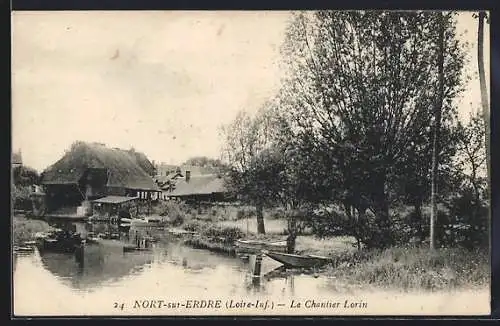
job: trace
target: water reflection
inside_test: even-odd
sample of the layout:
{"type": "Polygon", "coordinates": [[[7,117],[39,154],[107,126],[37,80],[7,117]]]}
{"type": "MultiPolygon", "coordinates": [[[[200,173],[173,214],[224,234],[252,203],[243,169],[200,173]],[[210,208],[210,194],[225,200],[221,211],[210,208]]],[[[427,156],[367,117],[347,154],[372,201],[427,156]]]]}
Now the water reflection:
{"type": "Polygon", "coordinates": [[[76,229],[84,237],[102,235],[96,243],[87,244],[73,254],[66,254],[45,252],[41,254],[37,251],[29,257],[19,256],[14,259],[15,282],[23,282],[24,274],[15,268],[21,260],[33,270],[42,269],[48,271],[57,280],[61,282],[74,293],[90,293],[96,290],[110,289],[128,291],[133,287],[135,292],[142,291],[139,295],[163,295],[167,293],[206,295],[266,295],[279,296],[308,295],[316,289],[322,291],[324,281],[305,275],[298,275],[274,266],[276,262],[265,256],[254,257],[247,262],[236,258],[184,246],[178,240],[168,237],[167,232],[153,228],[123,229],[116,225],[105,224],[69,223],[52,223],[56,227],[76,229]],[[124,252],[123,246],[137,244],[137,239],[153,239],[147,245],[149,250],[124,252]],[[111,234],[118,234],[117,239],[110,239],[111,234]],[[301,285],[299,294],[297,290],[297,280],[301,285]]]}

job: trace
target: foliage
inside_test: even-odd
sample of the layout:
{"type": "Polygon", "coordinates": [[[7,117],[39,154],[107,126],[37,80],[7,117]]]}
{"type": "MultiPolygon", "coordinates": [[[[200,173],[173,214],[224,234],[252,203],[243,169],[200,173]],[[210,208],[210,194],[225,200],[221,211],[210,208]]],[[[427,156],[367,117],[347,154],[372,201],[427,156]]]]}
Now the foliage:
{"type": "Polygon", "coordinates": [[[310,226],[318,236],[346,235],[355,236],[359,248],[380,248],[412,242],[419,243],[427,241],[429,230],[429,216],[422,211],[431,195],[434,111],[441,106],[441,125],[435,148],[438,165],[436,182],[437,200],[446,207],[437,214],[437,226],[442,245],[453,243],[473,245],[478,242],[454,226],[465,218],[472,229],[484,226],[485,183],[478,172],[484,160],[480,119],[472,117],[470,123],[465,126],[458,122],[456,100],[463,90],[464,45],[457,36],[455,15],[448,12],[319,11],[295,13],[288,27],[282,53],[286,75],[279,93],[264,105],[254,118],[242,111],[231,124],[223,128],[225,157],[233,169],[228,178],[228,183],[244,202],[269,207],[283,206],[288,223],[287,233],[291,239],[303,225],[310,226]],[[464,209],[469,187],[474,190],[469,213],[464,209]],[[438,67],[441,58],[443,63],[441,75],[438,67]],[[298,222],[299,215],[305,216],[305,222],[298,222]],[[435,99],[442,98],[442,106],[435,99]],[[443,35],[438,27],[444,27],[443,35]]]}
{"type": "Polygon", "coordinates": [[[157,214],[161,216],[167,216],[170,222],[174,226],[178,226],[183,224],[186,216],[188,208],[185,204],[181,202],[171,201],[160,201],[157,206],[153,206],[153,214],[157,214]]]}
{"type": "Polygon", "coordinates": [[[244,233],[240,229],[236,227],[225,227],[217,225],[207,223],[203,223],[198,221],[191,221],[184,226],[185,230],[198,233],[202,236],[216,242],[221,242],[229,244],[233,244],[235,240],[239,239],[244,237],[244,233]]]}
{"type": "Polygon", "coordinates": [[[33,240],[34,235],[38,232],[44,232],[50,230],[51,228],[47,222],[41,220],[37,220],[29,219],[23,217],[15,216],[13,219],[13,241],[14,245],[22,245],[24,242],[33,240]]]}
{"type": "Polygon", "coordinates": [[[183,163],[182,166],[195,166],[213,169],[218,171],[221,172],[226,172],[229,168],[226,164],[219,159],[215,159],[204,156],[198,156],[190,158],[183,163]]]}
{"type": "Polygon", "coordinates": [[[490,276],[489,256],[487,250],[468,250],[460,248],[441,249],[431,252],[426,248],[405,248],[401,247],[382,250],[373,249],[338,255],[337,265],[330,270],[329,274],[356,284],[369,284],[381,287],[409,290],[449,290],[460,287],[466,287],[489,284],[490,276]]]}
{"type": "Polygon", "coordinates": [[[20,186],[30,186],[36,184],[38,184],[39,180],[39,176],[38,172],[34,169],[27,166],[17,166],[12,169],[12,178],[13,184],[20,186]]]}
{"type": "MultiPolygon", "coordinates": [[[[436,61],[439,53],[437,15],[431,12],[355,12],[321,11],[310,14],[298,13],[288,31],[288,40],[284,47],[290,73],[282,92],[282,105],[287,110],[297,138],[304,144],[309,155],[320,159],[316,168],[323,169],[325,178],[319,179],[330,188],[327,198],[336,202],[345,210],[347,216],[351,212],[363,221],[373,221],[366,218],[367,213],[374,216],[373,225],[367,224],[381,241],[380,246],[391,245],[389,206],[399,196],[397,184],[405,179],[411,181],[420,180],[422,186],[406,193],[420,194],[429,175],[431,153],[430,138],[432,115],[438,80],[436,61]],[[421,171],[411,168],[423,162],[421,171]]],[[[460,83],[464,55],[460,44],[455,37],[455,23],[448,13],[445,22],[445,87],[443,113],[452,128],[455,115],[454,97],[463,89],[460,83]]]]}

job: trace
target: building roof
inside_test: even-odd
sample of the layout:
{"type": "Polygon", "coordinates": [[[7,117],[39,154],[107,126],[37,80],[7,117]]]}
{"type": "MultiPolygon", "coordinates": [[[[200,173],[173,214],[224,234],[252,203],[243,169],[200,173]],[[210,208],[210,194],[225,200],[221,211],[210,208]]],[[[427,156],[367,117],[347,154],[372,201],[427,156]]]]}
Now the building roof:
{"type": "Polygon", "coordinates": [[[153,164],[147,157],[144,153],[135,151],[136,150],[132,149],[127,151],[128,153],[132,155],[132,157],[135,157],[137,163],[147,174],[151,175],[153,174],[155,170],[155,166],[153,164]]]}
{"type": "Polygon", "coordinates": [[[216,175],[205,175],[191,176],[189,182],[184,179],[178,179],[175,185],[175,189],[167,196],[177,197],[195,195],[204,195],[216,193],[222,193],[227,191],[224,184],[224,180],[216,175]]]}
{"type": "Polygon", "coordinates": [[[184,174],[186,171],[190,171],[191,175],[212,175],[217,172],[217,170],[213,168],[209,167],[204,167],[192,165],[183,165],[179,167],[181,168],[180,169],[184,174]]]}
{"type": "Polygon", "coordinates": [[[137,199],[139,197],[134,197],[116,196],[109,196],[98,199],[92,201],[95,203],[104,203],[117,204],[126,202],[137,199]]]}
{"type": "Polygon", "coordinates": [[[156,176],[155,178],[156,182],[161,184],[170,182],[180,177],[183,177],[183,175],[179,173],[171,173],[165,176],[165,175],[156,176]]]}
{"type": "Polygon", "coordinates": [[[129,151],[113,148],[109,148],[102,144],[81,142],[75,142],[62,158],[45,170],[42,174],[42,184],[77,184],[88,168],[97,168],[106,169],[108,174],[107,186],[140,190],[153,190],[160,191],[151,176],[139,166],[134,155],[131,155],[129,151]]]}
{"type": "Polygon", "coordinates": [[[22,164],[22,157],[20,152],[15,152],[17,153],[12,153],[12,164],[22,164]]]}

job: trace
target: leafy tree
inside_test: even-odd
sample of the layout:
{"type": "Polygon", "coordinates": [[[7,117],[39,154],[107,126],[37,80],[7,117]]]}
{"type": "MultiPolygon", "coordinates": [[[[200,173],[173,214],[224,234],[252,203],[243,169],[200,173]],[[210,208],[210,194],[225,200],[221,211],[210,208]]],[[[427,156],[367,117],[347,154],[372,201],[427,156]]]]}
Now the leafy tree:
{"type": "Polygon", "coordinates": [[[265,152],[269,147],[272,142],[271,117],[272,117],[268,108],[272,107],[270,103],[266,103],[253,119],[246,111],[240,111],[232,123],[221,127],[221,135],[224,140],[223,156],[232,169],[226,181],[230,189],[237,193],[242,200],[256,206],[256,212],[258,233],[265,234],[265,228],[263,214],[263,208],[271,201],[270,194],[273,193],[273,175],[272,171],[266,171],[266,156],[265,152]]]}
{"type": "Polygon", "coordinates": [[[224,172],[228,170],[228,166],[223,162],[219,159],[215,159],[204,156],[198,156],[190,158],[187,160],[181,165],[184,166],[196,166],[205,168],[209,168],[220,172],[224,172]]]}
{"type": "Polygon", "coordinates": [[[429,147],[423,146],[432,122],[439,81],[437,63],[439,55],[443,55],[443,115],[453,116],[454,107],[453,100],[461,90],[461,70],[464,58],[461,46],[455,36],[455,22],[452,15],[446,12],[443,17],[444,36],[443,40],[445,52],[440,49],[438,33],[440,24],[435,13],[423,12],[320,11],[311,14],[303,13],[296,14],[287,31],[287,39],[283,51],[289,71],[282,94],[282,109],[287,111],[296,137],[320,147],[314,151],[323,153],[324,169],[328,177],[331,199],[341,204],[347,212],[356,211],[361,220],[374,215],[376,229],[380,232],[380,247],[391,244],[389,207],[391,203],[390,189],[401,179],[400,167],[421,156],[431,157],[429,147]]]}
{"type": "Polygon", "coordinates": [[[39,179],[39,175],[37,171],[34,169],[27,166],[18,166],[12,169],[12,178],[13,184],[20,186],[30,186],[38,183],[39,179]]]}
{"type": "Polygon", "coordinates": [[[462,188],[472,190],[473,206],[476,209],[474,215],[477,215],[483,202],[488,199],[486,192],[488,186],[486,177],[487,173],[486,168],[487,162],[485,141],[484,132],[484,120],[480,112],[471,115],[469,120],[466,125],[459,124],[459,138],[457,158],[457,165],[459,172],[462,176],[465,183],[462,188]]]}
{"type": "Polygon", "coordinates": [[[39,176],[38,172],[34,169],[27,166],[18,166],[12,169],[12,188],[11,195],[13,207],[17,209],[23,209],[27,210],[31,209],[31,200],[30,195],[32,191],[31,186],[37,184],[39,180],[39,176]]]}

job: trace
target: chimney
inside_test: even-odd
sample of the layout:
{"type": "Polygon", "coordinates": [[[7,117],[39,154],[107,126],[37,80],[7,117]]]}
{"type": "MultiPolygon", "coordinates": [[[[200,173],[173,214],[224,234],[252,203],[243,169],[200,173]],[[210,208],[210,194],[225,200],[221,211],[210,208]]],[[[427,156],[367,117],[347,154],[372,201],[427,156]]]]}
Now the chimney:
{"type": "Polygon", "coordinates": [[[191,171],[187,170],[185,172],[185,178],[186,182],[189,182],[190,181],[191,171]]]}

